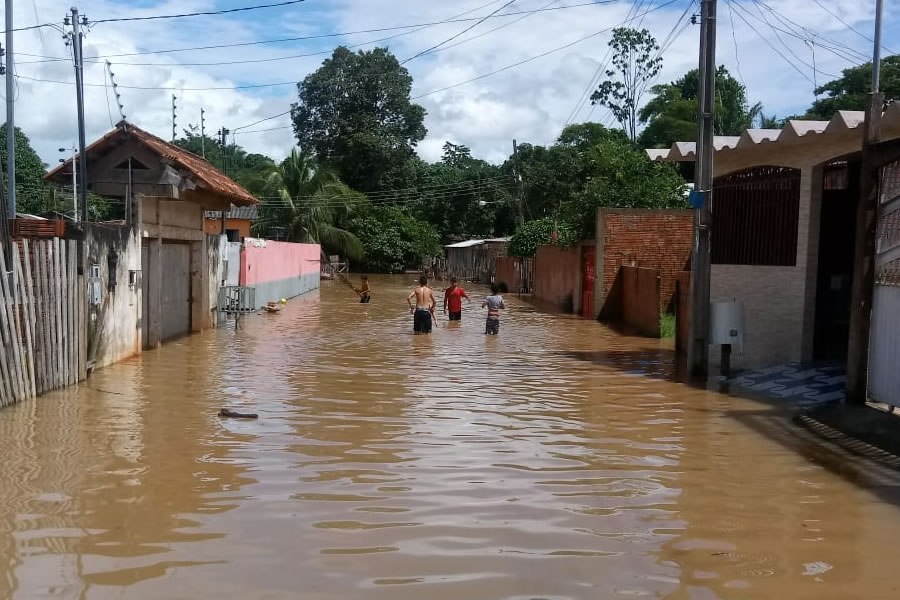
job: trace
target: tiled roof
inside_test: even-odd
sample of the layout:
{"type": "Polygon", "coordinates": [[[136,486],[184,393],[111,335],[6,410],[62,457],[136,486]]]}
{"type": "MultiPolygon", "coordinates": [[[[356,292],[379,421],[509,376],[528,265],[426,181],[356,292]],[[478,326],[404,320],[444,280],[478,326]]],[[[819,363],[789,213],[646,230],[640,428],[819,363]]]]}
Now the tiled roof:
{"type": "MultiPolygon", "coordinates": [[[[123,120],[112,130],[88,146],[85,151],[88,156],[101,150],[117,141],[129,138],[135,139],[161,157],[188,172],[199,184],[212,192],[227,198],[236,206],[244,206],[257,204],[258,200],[244,188],[217,169],[205,159],[164,140],[123,120]]],[[[71,172],[71,157],[49,172],[44,178],[50,179],[62,172],[71,172]]]]}
{"type": "MultiPolygon", "coordinates": [[[[225,217],[231,219],[238,219],[254,221],[258,216],[258,208],[256,205],[239,207],[233,205],[225,217]]],[[[221,219],[221,211],[208,211],[205,214],[206,218],[221,219]]]]}
{"type": "MultiPolygon", "coordinates": [[[[729,156],[733,152],[739,152],[748,148],[760,147],[769,144],[822,144],[828,140],[845,136],[855,130],[860,136],[865,119],[865,113],[861,111],[838,111],[830,121],[789,120],[782,129],[747,129],[739,136],[716,136],[713,141],[717,156],[729,156]]],[[[647,154],[652,160],[659,161],[664,160],[678,162],[695,160],[696,143],[677,141],[669,148],[645,150],[647,154]]],[[[900,103],[892,103],[883,115],[881,124],[883,139],[889,139],[900,134],[900,103]]]]}

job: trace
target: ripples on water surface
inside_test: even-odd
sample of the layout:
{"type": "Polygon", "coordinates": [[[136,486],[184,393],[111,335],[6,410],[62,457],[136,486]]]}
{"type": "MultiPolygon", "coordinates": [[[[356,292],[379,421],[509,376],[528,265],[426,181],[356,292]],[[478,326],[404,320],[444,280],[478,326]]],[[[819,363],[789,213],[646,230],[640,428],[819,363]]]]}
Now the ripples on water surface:
{"type": "Polygon", "coordinates": [[[359,306],[345,287],[327,283],[319,296],[295,300],[279,315],[246,318],[241,324],[189,338],[97,373],[83,386],[0,412],[0,598],[172,598],[442,600],[645,598],[897,598],[899,519],[895,506],[878,500],[878,484],[849,463],[839,476],[820,465],[846,458],[826,456],[760,405],[670,383],[667,344],[617,336],[596,323],[535,312],[512,297],[498,338],[484,338],[480,311],[473,307],[455,330],[442,319],[431,337],[412,337],[402,278],[376,279],[373,304],[359,306]],[[258,421],[220,421],[215,413],[222,405],[261,413],[258,421]]]}

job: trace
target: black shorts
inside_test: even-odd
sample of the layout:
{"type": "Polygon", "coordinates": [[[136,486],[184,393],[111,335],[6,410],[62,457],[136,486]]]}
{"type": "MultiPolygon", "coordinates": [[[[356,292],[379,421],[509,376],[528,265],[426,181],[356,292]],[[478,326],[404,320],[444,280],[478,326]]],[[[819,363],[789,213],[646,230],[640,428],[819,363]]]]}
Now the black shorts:
{"type": "Polygon", "coordinates": [[[371,298],[369,295],[365,295],[360,297],[360,303],[370,303],[371,298]]]}
{"type": "Polygon", "coordinates": [[[499,319],[495,319],[488,318],[486,320],[486,324],[485,335],[498,335],[500,322],[499,319]]]}
{"type": "Polygon", "coordinates": [[[430,311],[426,309],[416,309],[414,313],[414,332],[422,334],[430,334],[432,330],[432,317],[430,311]]]}
{"type": "Polygon", "coordinates": [[[461,319],[461,312],[450,312],[448,313],[449,317],[448,317],[450,321],[460,321],[461,319]]]}

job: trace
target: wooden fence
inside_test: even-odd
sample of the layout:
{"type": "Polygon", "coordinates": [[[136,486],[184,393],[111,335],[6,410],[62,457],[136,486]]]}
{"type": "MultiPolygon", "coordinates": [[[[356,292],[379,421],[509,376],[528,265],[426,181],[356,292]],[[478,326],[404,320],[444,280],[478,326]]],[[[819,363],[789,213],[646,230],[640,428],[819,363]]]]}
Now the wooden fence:
{"type": "MultiPolygon", "coordinates": [[[[0,276],[0,394],[0,407],[11,404],[85,380],[87,363],[86,324],[87,312],[85,279],[77,273],[77,242],[55,238],[47,241],[24,240],[12,246],[12,276],[0,276]]],[[[0,248],[0,265],[6,264],[3,248],[0,248]]]]}

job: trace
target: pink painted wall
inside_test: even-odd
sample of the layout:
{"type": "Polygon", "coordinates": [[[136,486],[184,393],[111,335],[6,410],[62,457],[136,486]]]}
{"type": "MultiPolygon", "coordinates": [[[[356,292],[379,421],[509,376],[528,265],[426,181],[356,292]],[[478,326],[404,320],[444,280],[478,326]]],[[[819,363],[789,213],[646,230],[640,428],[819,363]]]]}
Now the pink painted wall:
{"type": "Polygon", "coordinates": [[[302,244],[261,240],[254,238],[246,238],[241,256],[241,265],[240,286],[253,286],[263,283],[278,281],[305,275],[319,274],[320,270],[320,261],[321,252],[319,244],[302,244]]]}

